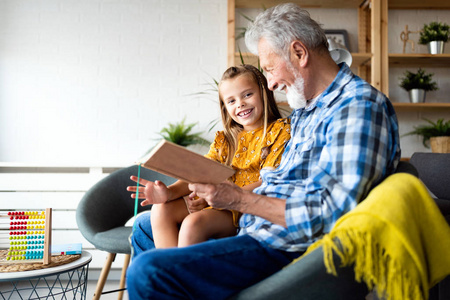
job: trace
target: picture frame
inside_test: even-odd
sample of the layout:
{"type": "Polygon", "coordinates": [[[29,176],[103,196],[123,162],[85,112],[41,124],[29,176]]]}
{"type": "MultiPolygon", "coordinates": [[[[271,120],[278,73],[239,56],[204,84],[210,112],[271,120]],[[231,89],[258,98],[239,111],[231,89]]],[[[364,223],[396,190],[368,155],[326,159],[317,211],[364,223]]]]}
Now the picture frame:
{"type": "Polygon", "coordinates": [[[347,30],[341,29],[326,29],[324,30],[327,37],[327,38],[332,39],[333,39],[338,43],[344,45],[348,51],[351,51],[350,48],[347,30]]]}

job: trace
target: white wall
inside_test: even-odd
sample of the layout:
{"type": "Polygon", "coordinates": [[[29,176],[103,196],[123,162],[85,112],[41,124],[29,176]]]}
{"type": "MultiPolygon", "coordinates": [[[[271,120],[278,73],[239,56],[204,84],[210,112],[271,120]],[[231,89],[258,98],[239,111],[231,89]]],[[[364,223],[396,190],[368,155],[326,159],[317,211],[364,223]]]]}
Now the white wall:
{"type": "MultiPolygon", "coordinates": [[[[169,122],[176,122],[186,116],[188,122],[200,121],[196,130],[207,131],[209,121],[219,118],[217,103],[212,98],[188,95],[207,89],[212,77],[218,79],[226,67],[226,0],[220,0],[35,0],[0,0],[0,161],[47,164],[99,164],[116,165],[132,163],[155,143],[156,133],[169,122]]],[[[400,33],[407,23],[412,31],[420,29],[424,23],[434,20],[450,22],[450,10],[390,10],[389,15],[389,52],[401,53],[400,33]]],[[[346,29],[349,34],[351,51],[357,51],[357,14],[355,9],[310,9],[311,15],[328,29],[346,29]]],[[[434,119],[450,116],[448,111],[428,112],[398,112],[401,134],[411,130],[413,125],[424,122],[423,117],[434,119]]],[[[450,72],[448,68],[426,68],[434,74],[441,90],[428,94],[427,101],[448,101],[450,72]]],[[[390,74],[390,96],[392,101],[407,102],[407,94],[396,85],[405,68],[394,68],[390,74]]],[[[419,137],[402,137],[403,156],[407,157],[416,151],[431,151],[422,147],[419,137]]],[[[237,12],[237,26],[245,26],[245,19],[237,12]]],[[[239,10],[245,14],[254,17],[260,10],[239,10]]],[[[426,52],[425,46],[417,46],[417,52],[426,52]]],[[[206,137],[212,139],[213,133],[209,132],[206,137]]],[[[450,53],[450,47],[447,43],[446,53],[450,53]]],[[[246,51],[240,40],[241,50],[246,51]]]]}
{"type": "MultiPolygon", "coordinates": [[[[135,161],[154,144],[159,130],[170,122],[176,122],[185,117],[189,123],[200,121],[195,131],[207,130],[209,122],[219,117],[217,102],[188,95],[204,90],[212,77],[217,78],[226,69],[227,6],[225,0],[32,0],[0,0],[0,161],[40,164],[81,164],[126,165],[135,161]]],[[[213,132],[205,135],[212,140],[213,132]]]]}
{"type": "MultiPolygon", "coordinates": [[[[414,31],[420,30],[424,24],[433,21],[445,22],[450,25],[450,10],[389,10],[388,30],[389,32],[389,53],[402,53],[403,47],[403,43],[400,39],[400,33],[405,29],[405,25],[409,25],[409,30],[414,31]]],[[[319,22],[326,29],[343,29],[347,30],[349,36],[350,50],[356,53],[358,48],[357,15],[356,9],[308,9],[312,18],[319,22]]],[[[398,110],[397,115],[399,120],[400,134],[402,135],[412,130],[414,126],[427,123],[422,118],[427,118],[435,121],[440,118],[450,119],[450,110],[421,111],[406,111],[398,110]]],[[[432,68],[426,67],[425,70],[434,74],[434,79],[438,82],[439,90],[427,93],[427,102],[450,102],[450,64],[441,68],[432,68]]],[[[389,75],[389,96],[392,102],[409,102],[408,93],[398,86],[401,77],[406,69],[415,72],[421,66],[414,66],[406,68],[391,68],[389,75]]],[[[401,136],[402,157],[409,157],[416,151],[430,152],[431,150],[424,147],[420,138],[416,136],[401,136]]],[[[236,15],[237,22],[237,27],[245,27],[249,21],[243,16],[253,19],[263,9],[239,9],[236,15]]],[[[410,34],[410,38],[416,41],[416,53],[428,53],[426,46],[418,45],[419,34],[410,34]]],[[[242,52],[246,52],[246,47],[242,39],[237,44],[242,52]]],[[[450,53],[450,45],[446,43],[445,53],[450,53]]],[[[411,47],[408,45],[406,53],[411,53],[411,47]]],[[[356,73],[356,68],[352,70],[356,73]]]]}

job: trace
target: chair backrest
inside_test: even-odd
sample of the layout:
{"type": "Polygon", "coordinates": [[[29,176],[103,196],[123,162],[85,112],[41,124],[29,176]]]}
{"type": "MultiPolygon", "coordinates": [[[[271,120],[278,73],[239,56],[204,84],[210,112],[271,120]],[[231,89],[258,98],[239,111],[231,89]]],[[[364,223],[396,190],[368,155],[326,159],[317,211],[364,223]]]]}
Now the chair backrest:
{"type": "MultiPolygon", "coordinates": [[[[134,165],[129,167],[117,170],[98,182],[87,191],[79,203],[77,208],[76,215],[77,223],[81,232],[86,239],[91,242],[95,234],[119,227],[123,227],[134,215],[135,205],[135,201],[131,196],[131,192],[126,190],[127,186],[137,185],[130,178],[131,175],[138,175],[138,166],[134,165]]],[[[145,168],[141,168],[140,178],[152,181],[159,180],[163,182],[167,185],[175,182],[175,179],[145,168]]],[[[138,212],[150,209],[150,206],[143,207],[138,204],[138,212]]]]}
{"type": "Polygon", "coordinates": [[[427,153],[417,152],[412,155],[410,162],[417,170],[420,178],[431,192],[439,199],[446,199],[450,200],[450,153],[427,153]]]}

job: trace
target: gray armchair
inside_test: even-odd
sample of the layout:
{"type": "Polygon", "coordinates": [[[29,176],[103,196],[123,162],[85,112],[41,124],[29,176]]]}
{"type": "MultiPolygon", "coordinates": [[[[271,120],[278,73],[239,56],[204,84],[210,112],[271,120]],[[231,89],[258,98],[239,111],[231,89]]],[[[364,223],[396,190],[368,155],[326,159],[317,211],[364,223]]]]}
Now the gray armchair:
{"type": "MultiPolygon", "coordinates": [[[[94,299],[99,299],[102,293],[111,265],[115,258],[117,253],[126,254],[119,290],[123,290],[125,283],[125,276],[128,265],[130,259],[131,249],[128,239],[133,228],[124,225],[134,216],[135,202],[130,196],[132,194],[126,190],[127,186],[136,184],[130,180],[130,175],[138,175],[138,166],[134,165],[114,172],[109,175],[97,183],[87,191],[77,207],[76,218],[79,229],[84,237],[98,249],[109,253],[99,278],[94,296],[94,299]]],[[[141,167],[141,172],[140,177],[152,181],[159,180],[167,184],[173,183],[175,179],[141,167]]],[[[138,213],[151,208],[149,207],[142,207],[139,204],[138,213]]],[[[120,292],[119,300],[124,293],[120,292]]]]}

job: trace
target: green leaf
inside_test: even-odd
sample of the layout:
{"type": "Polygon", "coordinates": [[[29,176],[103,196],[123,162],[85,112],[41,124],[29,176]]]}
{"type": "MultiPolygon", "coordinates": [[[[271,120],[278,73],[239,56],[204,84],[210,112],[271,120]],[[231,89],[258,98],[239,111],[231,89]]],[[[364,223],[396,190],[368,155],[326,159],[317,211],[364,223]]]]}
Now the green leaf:
{"type": "Polygon", "coordinates": [[[193,128],[198,123],[185,124],[185,118],[180,122],[175,124],[169,123],[167,127],[162,128],[158,134],[164,139],[179,145],[184,146],[195,145],[197,144],[209,146],[210,142],[200,136],[204,133],[202,132],[191,132],[193,128]]]}
{"type": "Polygon", "coordinates": [[[423,145],[428,148],[429,148],[428,142],[430,138],[440,136],[450,136],[450,120],[446,121],[443,119],[439,119],[435,122],[425,118],[423,119],[430,125],[423,125],[415,126],[413,131],[407,133],[401,136],[416,135],[422,136],[423,141],[423,145]]]}
{"type": "Polygon", "coordinates": [[[399,86],[408,91],[412,89],[422,89],[428,91],[439,90],[436,82],[432,80],[433,74],[429,73],[427,74],[423,69],[419,68],[416,74],[407,70],[404,74],[404,78],[400,78],[401,81],[399,86]]]}
{"type": "Polygon", "coordinates": [[[432,41],[440,41],[447,42],[450,36],[450,27],[448,24],[440,22],[435,22],[435,21],[428,24],[425,24],[423,28],[420,33],[419,42],[419,44],[427,44],[432,41]]]}

